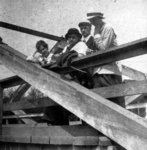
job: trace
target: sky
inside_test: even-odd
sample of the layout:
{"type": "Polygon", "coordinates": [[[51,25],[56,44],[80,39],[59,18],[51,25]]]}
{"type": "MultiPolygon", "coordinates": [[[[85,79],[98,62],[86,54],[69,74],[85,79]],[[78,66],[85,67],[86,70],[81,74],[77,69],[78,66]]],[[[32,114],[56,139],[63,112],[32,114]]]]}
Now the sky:
{"type": "MultiPolygon", "coordinates": [[[[147,37],[147,0],[85,0],[0,0],[0,20],[6,22],[32,29],[59,36],[65,35],[69,28],[74,27],[78,28],[78,23],[82,20],[86,18],[86,13],[90,11],[103,12],[106,19],[105,21],[113,26],[116,33],[119,45],[123,44],[146,37],[147,37]]],[[[0,28],[0,36],[3,38],[4,42],[8,43],[10,46],[26,55],[32,54],[35,49],[35,45],[38,40],[43,39],[48,43],[50,48],[56,43],[50,40],[14,31],[11,31],[7,29],[0,28]]],[[[144,55],[132,58],[121,61],[121,64],[131,67],[142,72],[147,73],[147,55],[144,55]]],[[[4,67],[5,66],[0,65],[1,72],[0,73],[0,79],[9,76],[14,75],[4,67]]]]}

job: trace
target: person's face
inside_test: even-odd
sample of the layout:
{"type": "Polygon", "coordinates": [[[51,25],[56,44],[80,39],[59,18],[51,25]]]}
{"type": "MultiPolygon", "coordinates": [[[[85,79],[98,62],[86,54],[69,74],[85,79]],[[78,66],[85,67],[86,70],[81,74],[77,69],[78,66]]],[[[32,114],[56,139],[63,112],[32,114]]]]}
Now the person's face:
{"type": "Polygon", "coordinates": [[[79,37],[75,34],[71,34],[69,35],[67,40],[68,40],[69,45],[74,45],[79,41],[79,37]]]}
{"type": "Polygon", "coordinates": [[[91,32],[91,26],[85,25],[86,26],[81,26],[80,29],[82,36],[85,37],[89,36],[91,32]]]}
{"type": "Polygon", "coordinates": [[[97,17],[94,17],[88,20],[90,21],[92,25],[96,26],[100,24],[101,20],[101,19],[97,17]]]}
{"type": "Polygon", "coordinates": [[[44,56],[46,56],[48,53],[48,48],[43,46],[44,45],[40,45],[38,52],[42,54],[44,56]]]}

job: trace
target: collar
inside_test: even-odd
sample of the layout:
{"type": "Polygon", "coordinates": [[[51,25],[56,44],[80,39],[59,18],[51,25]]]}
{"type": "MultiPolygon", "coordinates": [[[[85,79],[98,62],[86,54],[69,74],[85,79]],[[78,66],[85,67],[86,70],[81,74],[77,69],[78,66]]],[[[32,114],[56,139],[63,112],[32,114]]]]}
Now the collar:
{"type": "Polygon", "coordinates": [[[83,41],[87,42],[91,36],[91,33],[90,35],[86,37],[86,38],[82,36],[82,41],[83,41]]]}

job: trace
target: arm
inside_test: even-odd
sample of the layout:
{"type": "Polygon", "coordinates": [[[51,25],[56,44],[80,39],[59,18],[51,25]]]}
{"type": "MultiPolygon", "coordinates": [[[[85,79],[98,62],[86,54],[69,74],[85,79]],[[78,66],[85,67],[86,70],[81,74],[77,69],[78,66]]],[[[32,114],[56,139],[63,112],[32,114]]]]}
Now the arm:
{"type": "Polygon", "coordinates": [[[78,55],[78,57],[82,57],[82,56],[86,55],[86,54],[88,50],[88,49],[87,45],[83,42],[79,42],[74,48],[73,46],[73,50],[77,51],[78,55]]]}
{"type": "Polygon", "coordinates": [[[109,27],[110,28],[106,28],[104,31],[104,34],[101,36],[100,34],[96,34],[94,37],[97,48],[101,50],[105,50],[109,48],[110,48],[113,43],[113,41],[116,37],[115,33],[114,32],[113,28],[109,27]]]}

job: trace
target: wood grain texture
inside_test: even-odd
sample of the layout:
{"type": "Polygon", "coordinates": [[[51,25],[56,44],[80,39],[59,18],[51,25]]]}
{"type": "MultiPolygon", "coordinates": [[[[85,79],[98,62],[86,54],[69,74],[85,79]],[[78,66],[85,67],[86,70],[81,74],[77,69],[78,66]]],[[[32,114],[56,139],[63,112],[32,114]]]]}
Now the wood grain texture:
{"type": "MultiPolygon", "coordinates": [[[[134,81],[130,83],[127,83],[115,85],[107,87],[98,88],[94,89],[92,89],[92,91],[100,95],[105,98],[111,98],[124,96],[140,94],[147,93],[147,82],[146,80],[144,81],[134,81]]],[[[40,98],[42,99],[38,99],[33,103],[26,100],[25,101],[21,101],[10,103],[3,104],[3,111],[10,111],[22,109],[32,109],[44,107],[50,107],[59,105],[52,100],[53,99],[47,98],[40,98]]],[[[128,104],[128,100],[126,100],[126,104],[128,104]]],[[[136,98],[132,99],[135,100],[135,99],[136,98]]]]}
{"type": "Polygon", "coordinates": [[[2,135],[2,125],[3,111],[3,90],[0,84],[0,135],[2,135]]]}
{"type": "Polygon", "coordinates": [[[18,75],[27,82],[51,98],[56,102],[64,107],[70,111],[96,129],[100,131],[110,138],[112,139],[124,147],[129,150],[138,150],[141,146],[142,150],[147,150],[147,125],[142,118],[109,101],[100,96],[77,84],[73,82],[69,82],[61,79],[59,75],[49,71],[43,69],[39,66],[26,62],[25,56],[10,47],[6,46],[0,46],[0,58],[4,65],[13,72],[18,75]]]}

